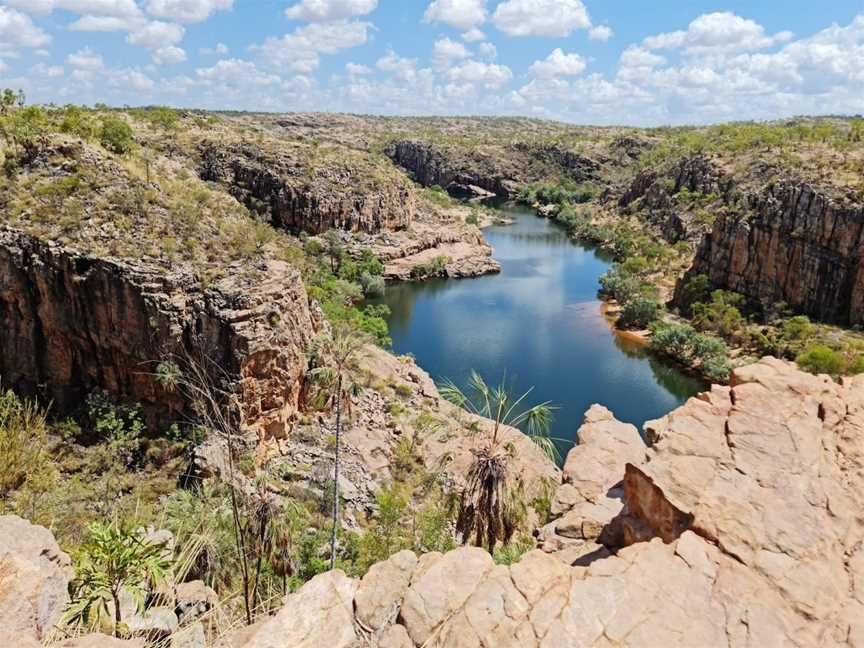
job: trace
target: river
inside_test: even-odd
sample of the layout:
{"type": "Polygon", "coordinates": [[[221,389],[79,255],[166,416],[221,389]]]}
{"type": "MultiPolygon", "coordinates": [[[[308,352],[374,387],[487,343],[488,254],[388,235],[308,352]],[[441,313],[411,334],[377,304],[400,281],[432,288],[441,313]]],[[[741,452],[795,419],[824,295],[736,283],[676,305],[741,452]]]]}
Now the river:
{"type": "Polygon", "coordinates": [[[561,227],[518,205],[501,205],[502,216],[515,220],[514,224],[490,226],[483,231],[503,269],[500,274],[468,279],[443,279],[417,283],[389,284],[385,296],[372,303],[386,303],[392,310],[388,320],[395,353],[414,355],[418,364],[437,381],[447,377],[462,386],[474,368],[491,384],[505,376],[519,394],[532,387],[531,403],[550,401],[556,407],[551,435],[564,440],[558,444],[564,455],[573,441],[585,410],[594,402],[610,408],[620,420],[633,423],[641,430],[643,422],[663,415],[703,389],[705,385],[654,358],[636,343],[615,334],[602,314],[597,295],[599,277],[609,268],[610,261],[597,251],[571,241],[561,227]]]}

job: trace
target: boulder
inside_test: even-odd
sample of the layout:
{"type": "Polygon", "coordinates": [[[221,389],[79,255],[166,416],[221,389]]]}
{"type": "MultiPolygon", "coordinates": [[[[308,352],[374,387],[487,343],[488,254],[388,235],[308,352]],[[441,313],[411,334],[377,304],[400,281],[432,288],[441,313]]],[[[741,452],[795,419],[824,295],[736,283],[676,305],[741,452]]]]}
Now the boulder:
{"type": "Polygon", "coordinates": [[[28,639],[41,640],[56,623],[68,601],[68,583],[73,575],[70,557],[62,551],[50,531],[14,515],[0,516],[0,645],[15,645],[28,639]]]}
{"type": "Polygon", "coordinates": [[[358,586],[358,581],[347,577],[342,571],[337,570],[317,575],[297,591],[286,598],[285,604],[275,616],[260,624],[242,644],[242,648],[317,648],[324,646],[331,648],[350,648],[357,639],[354,628],[353,602],[358,586]]]}
{"type": "Polygon", "coordinates": [[[380,629],[387,622],[395,619],[403,597],[408,588],[412,573],[417,563],[417,556],[411,551],[405,550],[393,555],[387,560],[371,567],[360,583],[354,601],[356,618],[363,627],[374,631],[380,629]]]}
{"type": "Polygon", "coordinates": [[[181,624],[185,624],[201,616],[218,603],[218,596],[215,591],[200,580],[196,580],[177,584],[174,594],[175,602],[175,609],[181,624]]]}

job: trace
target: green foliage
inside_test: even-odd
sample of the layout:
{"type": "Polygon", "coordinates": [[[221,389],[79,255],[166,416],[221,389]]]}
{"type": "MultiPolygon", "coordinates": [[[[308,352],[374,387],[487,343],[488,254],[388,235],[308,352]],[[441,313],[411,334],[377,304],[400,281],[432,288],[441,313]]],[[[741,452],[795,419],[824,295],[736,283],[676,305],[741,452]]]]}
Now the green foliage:
{"type": "Polygon", "coordinates": [[[711,293],[711,299],[709,303],[696,302],[691,305],[692,319],[694,325],[697,329],[714,333],[728,340],[735,339],[741,339],[746,325],[746,321],[740,310],[744,305],[744,297],[737,293],[721,290],[716,290],[711,293]]]}
{"type": "Polygon", "coordinates": [[[597,195],[597,189],[592,183],[584,183],[576,185],[568,180],[557,184],[551,184],[547,183],[530,185],[521,189],[517,195],[517,201],[524,204],[532,205],[536,203],[547,205],[552,204],[564,205],[571,204],[580,204],[589,202],[597,195]]]}
{"type": "Polygon", "coordinates": [[[429,201],[435,205],[446,208],[454,206],[458,203],[447,193],[447,191],[438,185],[434,185],[423,190],[423,196],[429,201]]]}
{"type": "Polygon", "coordinates": [[[72,600],[65,616],[68,623],[90,629],[98,629],[110,614],[110,608],[114,609],[113,622],[114,635],[120,636],[122,632],[122,621],[120,599],[121,590],[131,594],[140,613],[144,610],[146,593],[153,590],[167,575],[171,567],[170,553],[166,553],[163,545],[150,542],[130,527],[117,524],[96,521],[88,526],[88,540],[76,556],[75,578],[71,586],[72,600]]]}
{"type": "Polygon", "coordinates": [[[60,132],[76,136],[86,140],[94,140],[101,135],[102,126],[99,120],[93,112],[84,108],[73,105],[67,105],[62,112],[62,119],[59,128],[60,132]]]}
{"type": "Polygon", "coordinates": [[[182,116],[181,111],[167,107],[161,106],[154,106],[145,108],[129,110],[130,114],[147,122],[151,125],[166,130],[171,130],[175,129],[182,116]]]}
{"type": "Polygon", "coordinates": [[[434,277],[439,277],[445,274],[447,265],[451,260],[448,256],[440,255],[432,259],[431,262],[419,264],[411,268],[410,275],[412,279],[426,279],[434,277]]]}
{"type": "Polygon", "coordinates": [[[107,150],[121,155],[129,153],[132,149],[134,144],[133,133],[132,129],[126,121],[119,117],[112,115],[108,115],[102,118],[102,125],[100,133],[100,142],[107,150]]]}
{"type": "Polygon", "coordinates": [[[651,327],[650,347],[652,351],[670,358],[688,367],[698,368],[707,378],[713,381],[724,382],[728,380],[731,364],[728,357],[728,350],[723,340],[709,335],[699,333],[689,325],[669,324],[657,323],[651,327]]]}
{"type": "Polygon", "coordinates": [[[49,457],[47,434],[48,430],[44,411],[34,402],[21,400],[9,389],[5,392],[0,391],[0,472],[0,511],[4,507],[6,499],[13,491],[26,488],[31,491],[43,491],[49,488],[55,476],[49,457]]]}
{"type": "Polygon", "coordinates": [[[140,406],[115,405],[104,391],[94,391],[87,397],[86,406],[89,429],[100,439],[106,440],[116,453],[117,458],[122,460],[126,466],[131,466],[137,459],[140,447],[140,437],[146,426],[143,421],[140,406]]]}
{"type": "Polygon", "coordinates": [[[627,302],[621,312],[618,323],[623,328],[645,328],[659,319],[661,312],[661,305],[655,300],[643,297],[638,297],[627,302]]]}
{"type": "Polygon", "coordinates": [[[806,371],[816,374],[827,374],[836,377],[846,372],[847,366],[847,361],[843,354],[823,344],[814,344],[807,347],[796,359],[798,366],[806,371]]]}
{"type": "Polygon", "coordinates": [[[698,274],[688,279],[682,288],[680,300],[683,314],[689,316],[692,312],[691,306],[697,302],[706,302],[710,300],[710,282],[707,274],[698,274]]]}
{"type": "Polygon", "coordinates": [[[513,540],[504,545],[497,547],[493,553],[493,559],[496,564],[503,565],[511,565],[519,562],[523,555],[535,548],[535,543],[531,537],[523,535],[516,540],[513,540]]]}

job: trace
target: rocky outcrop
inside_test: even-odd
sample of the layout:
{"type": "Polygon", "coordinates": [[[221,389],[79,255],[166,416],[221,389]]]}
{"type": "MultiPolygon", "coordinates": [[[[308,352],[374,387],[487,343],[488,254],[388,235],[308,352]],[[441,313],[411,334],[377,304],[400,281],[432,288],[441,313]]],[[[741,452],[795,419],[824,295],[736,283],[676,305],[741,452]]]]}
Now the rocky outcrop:
{"type": "Polygon", "coordinates": [[[16,515],[0,516],[0,646],[31,645],[38,646],[40,641],[46,637],[59,619],[69,599],[67,589],[68,583],[72,575],[71,561],[68,555],[62,551],[51,533],[43,527],[34,525],[16,515]]]}
{"type": "Polygon", "coordinates": [[[286,606],[247,647],[384,645],[411,648],[417,646],[510,646],[551,648],[561,646],[860,646],[864,640],[864,528],[856,498],[864,486],[864,376],[838,385],[827,377],[804,374],[788,363],[768,358],[734,372],[730,387],[715,387],[646,427],[647,447],[633,427],[616,421],[607,410],[595,406],[589,412],[555,500],[558,511],[618,498],[620,510],[602,529],[622,531],[608,536],[620,542],[571,565],[556,553],[532,550],[511,566],[496,565],[483,550],[466,547],[444,554],[412,555],[407,551],[376,567],[363,581],[350,581],[339,571],[321,575],[290,597],[286,606]],[[303,620],[310,617],[325,620],[313,628],[303,620]]]}
{"type": "Polygon", "coordinates": [[[281,435],[297,410],[302,378],[306,369],[305,346],[320,327],[322,318],[310,304],[298,272],[281,261],[261,261],[264,281],[245,279],[243,269],[238,266],[206,288],[193,275],[183,272],[169,273],[112,259],[82,255],[51,242],[42,241],[12,229],[0,228],[0,371],[4,385],[52,404],[60,414],[77,408],[90,391],[102,388],[118,399],[142,403],[149,422],[155,426],[182,413],[187,406],[178,394],[164,390],[155,378],[156,364],[168,354],[204,356],[230,378],[241,399],[243,424],[266,436],[281,435]]]}
{"type": "Polygon", "coordinates": [[[782,301],[794,309],[822,321],[853,325],[864,323],[864,208],[861,204],[832,199],[808,185],[779,182],[750,197],[748,211],[720,217],[710,233],[703,239],[691,268],[679,286],[696,274],[706,274],[714,286],[739,292],[754,302],[766,306],[782,301]]]}
{"type": "Polygon", "coordinates": [[[356,161],[345,151],[333,158],[318,160],[318,149],[308,146],[299,148],[287,142],[269,153],[261,146],[240,144],[229,146],[208,142],[201,146],[200,172],[202,179],[220,183],[236,198],[255,212],[266,214],[274,226],[317,234],[332,228],[373,233],[378,231],[403,229],[411,223],[416,211],[416,203],[413,190],[407,179],[387,168],[378,168],[382,163],[374,159],[355,154],[356,161]]]}

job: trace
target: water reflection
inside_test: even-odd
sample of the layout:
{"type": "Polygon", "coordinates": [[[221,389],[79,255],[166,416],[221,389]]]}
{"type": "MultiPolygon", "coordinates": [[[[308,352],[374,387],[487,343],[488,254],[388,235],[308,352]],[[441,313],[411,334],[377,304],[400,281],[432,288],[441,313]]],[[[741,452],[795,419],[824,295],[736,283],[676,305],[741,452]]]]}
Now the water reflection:
{"type": "Polygon", "coordinates": [[[600,311],[596,295],[599,276],[607,269],[609,261],[593,250],[571,243],[562,229],[522,208],[504,205],[505,216],[516,220],[512,225],[493,226],[484,231],[502,268],[502,273],[473,279],[445,280],[388,286],[387,294],[380,301],[392,308],[389,323],[396,353],[414,353],[419,364],[437,379],[445,377],[464,382],[473,367],[493,382],[506,374],[520,391],[534,386],[533,401],[549,400],[559,406],[552,435],[572,441],[585,410],[596,401],[612,409],[619,418],[638,425],[662,415],[702,389],[701,383],[658,361],[632,341],[614,335],[600,311]]]}

